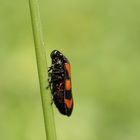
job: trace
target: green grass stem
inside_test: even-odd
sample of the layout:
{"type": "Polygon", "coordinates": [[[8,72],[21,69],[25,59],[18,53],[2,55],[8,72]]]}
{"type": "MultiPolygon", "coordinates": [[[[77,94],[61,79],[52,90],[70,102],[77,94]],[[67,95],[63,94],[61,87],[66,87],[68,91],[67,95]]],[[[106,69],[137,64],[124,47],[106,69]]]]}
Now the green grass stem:
{"type": "Polygon", "coordinates": [[[38,1],[36,0],[29,0],[29,4],[30,10],[31,18],[33,33],[35,48],[36,57],[37,63],[38,73],[40,85],[40,89],[41,95],[42,103],[44,118],[45,127],[46,135],[47,140],[56,140],[56,133],[54,120],[53,109],[51,103],[51,94],[49,89],[47,90],[46,88],[48,84],[48,74],[47,70],[48,70],[46,58],[45,48],[44,45],[42,32],[41,25],[39,9],[38,1]]]}

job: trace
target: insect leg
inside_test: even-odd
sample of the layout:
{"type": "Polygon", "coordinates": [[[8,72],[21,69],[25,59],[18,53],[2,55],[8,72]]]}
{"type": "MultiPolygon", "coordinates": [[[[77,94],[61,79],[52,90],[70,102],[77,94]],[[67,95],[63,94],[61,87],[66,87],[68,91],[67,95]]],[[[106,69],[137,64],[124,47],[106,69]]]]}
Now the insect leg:
{"type": "Polygon", "coordinates": [[[48,72],[50,72],[53,68],[53,66],[51,66],[50,68],[49,66],[48,72]]]}

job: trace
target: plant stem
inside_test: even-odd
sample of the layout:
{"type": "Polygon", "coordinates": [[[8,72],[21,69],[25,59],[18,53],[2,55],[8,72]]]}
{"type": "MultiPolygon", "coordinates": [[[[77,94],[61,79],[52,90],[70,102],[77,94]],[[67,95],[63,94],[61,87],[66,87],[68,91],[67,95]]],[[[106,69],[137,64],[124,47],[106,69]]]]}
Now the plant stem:
{"type": "Polygon", "coordinates": [[[43,110],[44,118],[45,127],[46,135],[47,140],[56,140],[56,133],[54,120],[53,109],[51,103],[51,94],[49,89],[47,90],[46,88],[48,84],[49,86],[48,79],[48,74],[47,70],[48,70],[46,59],[44,44],[43,39],[41,25],[39,10],[38,0],[29,0],[29,4],[31,17],[33,33],[35,48],[36,58],[37,62],[38,74],[39,78],[40,86],[41,97],[43,110]]]}

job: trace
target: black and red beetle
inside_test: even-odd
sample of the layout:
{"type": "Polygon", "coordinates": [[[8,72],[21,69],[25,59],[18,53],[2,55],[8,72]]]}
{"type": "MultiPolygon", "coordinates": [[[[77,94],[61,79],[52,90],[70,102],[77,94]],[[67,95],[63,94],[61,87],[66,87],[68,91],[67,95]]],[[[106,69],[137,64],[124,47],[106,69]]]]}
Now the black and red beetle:
{"type": "Polygon", "coordinates": [[[63,114],[64,115],[70,116],[72,112],[73,108],[73,99],[72,95],[71,80],[71,73],[70,64],[68,60],[62,53],[57,50],[53,50],[50,56],[52,60],[52,62],[51,66],[48,71],[49,73],[49,82],[51,90],[52,95],[52,99],[57,108],[58,108],[59,112],[63,114]]]}

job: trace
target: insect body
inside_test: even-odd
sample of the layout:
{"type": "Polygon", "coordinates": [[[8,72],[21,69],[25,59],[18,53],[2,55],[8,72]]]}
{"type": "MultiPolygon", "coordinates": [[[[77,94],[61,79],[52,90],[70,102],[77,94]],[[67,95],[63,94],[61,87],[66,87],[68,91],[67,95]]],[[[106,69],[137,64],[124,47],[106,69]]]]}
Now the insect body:
{"type": "Polygon", "coordinates": [[[52,95],[53,101],[58,109],[60,113],[62,113],[64,115],[70,116],[72,112],[73,108],[73,102],[71,86],[71,75],[70,64],[67,58],[61,53],[57,50],[53,50],[55,51],[52,51],[51,55],[50,55],[52,60],[52,64],[49,70],[48,70],[50,78],[50,80],[49,81],[52,95]]]}

